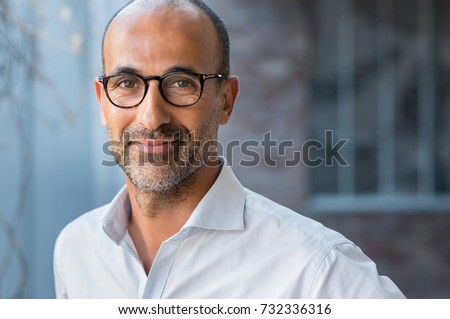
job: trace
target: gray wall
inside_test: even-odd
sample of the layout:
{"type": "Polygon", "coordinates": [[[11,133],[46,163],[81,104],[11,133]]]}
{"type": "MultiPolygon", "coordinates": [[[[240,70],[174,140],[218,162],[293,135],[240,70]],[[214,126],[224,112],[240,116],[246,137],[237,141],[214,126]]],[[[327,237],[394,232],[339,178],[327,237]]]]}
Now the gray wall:
{"type": "Polygon", "coordinates": [[[84,212],[107,202],[120,187],[122,180],[120,172],[113,168],[106,169],[100,165],[103,158],[102,145],[106,140],[104,129],[100,124],[98,109],[93,91],[93,78],[101,73],[99,44],[103,28],[107,20],[125,1],[83,1],[77,2],[57,0],[40,2],[24,0],[2,2],[2,11],[7,12],[11,20],[3,20],[2,37],[7,36],[1,44],[0,55],[5,64],[0,70],[3,81],[14,80],[13,92],[2,92],[0,99],[0,227],[0,297],[28,297],[49,298],[54,297],[52,265],[52,252],[57,233],[70,221],[84,212]]]}

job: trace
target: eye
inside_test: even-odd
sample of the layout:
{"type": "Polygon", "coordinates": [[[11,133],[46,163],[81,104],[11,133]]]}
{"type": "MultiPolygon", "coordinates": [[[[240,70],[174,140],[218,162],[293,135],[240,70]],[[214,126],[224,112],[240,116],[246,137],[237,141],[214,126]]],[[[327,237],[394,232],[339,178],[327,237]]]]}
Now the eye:
{"type": "Polygon", "coordinates": [[[132,76],[122,76],[118,78],[118,79],[115,86],[124,89],[133,89],[137,87],[141,81],[140,82],[139,78],[132,76]]]}
{"type": "Polygon", "coordinates": [[[185,94],[193,92],[199,90],[200,86],[199,80],[194,76],[190,74],[176,73],[177,74],[172,74],[168,76],[164,79],[163,85],[163,89],[185,94]]]}
{"type": "Polygon", "coordinates": [[[168,79],[166,87],[168,88],[177,89],[192,89],[197,87],[195,80],[185,77],[179,77],[175,78],[172,78],[168,79]]]}
{"type": "Polygon", "coordinates": [[[141,88],[144,85],[140,78],[133,75],[119,75],[110,79],[109,88],[112,90],[120,89],[121,90],[133,90],[141,88]]]}
{"type": "Polygon", "coordinates": [[[122,79],[116,84],[122,88],[132,89],[133,88],[136,86],[136,82],[129,79],[122,79]]]}
{"type": "Polygon", "coordinates": [[[188,88],[193,86],[193,83],[190,81],[184,79],[180,79],[182,80],[179,80],[173,83],[172,86],[175,86],[181,88],[188,88]]]}

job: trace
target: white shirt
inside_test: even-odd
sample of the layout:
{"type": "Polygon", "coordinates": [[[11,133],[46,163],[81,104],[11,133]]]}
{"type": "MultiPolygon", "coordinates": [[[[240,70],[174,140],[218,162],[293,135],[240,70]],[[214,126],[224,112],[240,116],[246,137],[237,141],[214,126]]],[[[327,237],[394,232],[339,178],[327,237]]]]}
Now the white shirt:
{"type": "Polygon", "coordinates": [[[238,181],[230,167],[224,165],[215,183],[198,205],[180,231],[161,245],[148,276],[144,270],[127,230],[131,207],[126,186],[121,190],[111,203],[85,214],[66,226],[57,239],[54,254],[54,269],[56,293],[58,298],[404,298],[403,294],[388,277],[379,276],[375,264],[354,244],[339,234],[310,219],[277,204],[260,195],[245,189],[238,181]]]}

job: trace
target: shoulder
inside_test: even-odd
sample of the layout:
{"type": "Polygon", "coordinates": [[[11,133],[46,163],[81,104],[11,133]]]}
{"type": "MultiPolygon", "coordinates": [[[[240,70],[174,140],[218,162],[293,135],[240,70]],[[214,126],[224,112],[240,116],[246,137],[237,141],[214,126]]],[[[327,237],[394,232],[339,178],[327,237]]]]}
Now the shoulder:
{"type": "Polygon", "coordinates": [[[102,219],[110,205],[105,205],[84,214],[72,221],[63,228],[56,240],[53,253],[53,265],[55,289],[57,298],[67,298],[82,291],[88,286],[79,284],[84,281],[85,277],[91,272],[92,262],[101,250],[99,250],[99,243],[103,242],[105,236],[102,230],[102,219]]]}
{"type": "Polygon", "coordinates": [[[56,241],[55,250],[56,250],[66,243],[80,243],[80,240],[84,242],[87,239],[95,235],[101,228],[102,223],[102,219],[110,205],[108,204],[90,211],[80,216],[69,223],[63,228],[58,237],[56,241]]]}
{"type": "Polygon", "coordinates": [[[66,266],[71,267],[72,264],[77,263],[81,260],[84,259],[88,251],[92,250],[91,248],[96,247],[106,240],[103,238],[105,237],[102,225],[102,220],[109,205],[103,206],[88,212],[80,216],[65,226],[59,234],[55,242],[53,255],[55,271],[59,271],[66,266]]]}
{"type": "Polygon", "coordinates": [[[339,233],[326,227],[322,224],[312,219],[294,211],[250,190],[246,189],[246,201],[245,205],[246,217],[253,221],[261,220],[263,224],[275,226],[280,232],[290,234],[290,238],[296,238],[297,240],[308,241],[308,246],[323,247],[323,249],[328,250],[336,246],[348,243],[354,244],[339,233]]]}
{"type": "Polygon", "coordinates": [[[277,250],[281,247],[289,247],[289,258],[294,260],[297,268],[304,264],[303,272],[308,275],[297,281],[310,287],[307,295],[311,298],[403,298],[402,294],[389,278],[379,275],[376,266],[372,260],[363,253],[359,247],[339,233],[310,218],[306,217],[251,191],[246,190],[246,198],[245,217],[251,225],[270,236],[272,242],[276,242],[277,250]]]}

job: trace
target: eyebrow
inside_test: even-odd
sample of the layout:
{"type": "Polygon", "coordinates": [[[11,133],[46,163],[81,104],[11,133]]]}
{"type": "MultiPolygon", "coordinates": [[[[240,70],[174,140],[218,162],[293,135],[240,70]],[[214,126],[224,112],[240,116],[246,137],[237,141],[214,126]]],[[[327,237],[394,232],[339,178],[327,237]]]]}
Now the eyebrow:
{"type": "Polygon", "coordinates": [[[176,65],[172,67],[168,69],[167,69],[165,73],[178,72],[195,73],[199,73],[192,68],[188,66],[180,65],[176,65]]]}
{"type": "MultiPolygon", "coordinates": [[[[165,74],[176,72],[197,73],[193,68],[188,66],[182,65],[175,65],[165,70],[163,74],[161,74],[161,76],[165,74]]],[[[126,66],[122,66],[124,67],[117,67],[117,68],[113,70],[112,75],[116,74],[127,73],[135,74],[143,76],[153,76],[151,75],[144,75],[137,69],[132,67],[126,66]]]]}
{"type": "Polygon", "coordinates": [[[115,74],[128,73],[141,75],[139,71],[136,69],[132,67],[119,67],[115,69],[114,69],[112,73],[110,74],[114,75],[115,74]]]}

